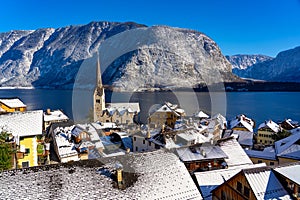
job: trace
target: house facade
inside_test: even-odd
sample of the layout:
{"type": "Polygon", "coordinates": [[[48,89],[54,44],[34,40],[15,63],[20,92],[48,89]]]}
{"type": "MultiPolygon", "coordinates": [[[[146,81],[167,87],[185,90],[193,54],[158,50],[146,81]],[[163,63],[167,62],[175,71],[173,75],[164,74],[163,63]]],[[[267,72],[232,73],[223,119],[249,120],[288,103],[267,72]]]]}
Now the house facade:
{"type": "Polygon", "coordinates": [[[267,145],[272,145],[274,144],[274,140],[272,137],[273,135],[278,133],[280,130],[280,129],[279,125],[272,121],[273,120],[269,120],[259,125],[257,135],[257,143],[262,145],[269,146],[267,145]]]}

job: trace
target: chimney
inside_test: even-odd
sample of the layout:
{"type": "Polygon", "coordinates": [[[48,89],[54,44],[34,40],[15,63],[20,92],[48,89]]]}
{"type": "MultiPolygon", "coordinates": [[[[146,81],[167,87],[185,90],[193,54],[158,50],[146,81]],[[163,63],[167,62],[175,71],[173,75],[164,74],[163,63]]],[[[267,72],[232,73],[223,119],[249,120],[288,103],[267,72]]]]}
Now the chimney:
{"type": "Polygon", "coordinates": [[[147,133],[146,138],[149,139],[151,138],[150,130],[148,130],[147,133]]]}
{"type": "Polygon", "coordinates": [[[116,171],[117,181],[117,185],[119,189],[122,189],[124,185],[123,184],[123,165],[121,163],[117,162],[115,165],[116,171]]]}
{"type": "Polygon", "coordinates": [[[126,153],[129,154],[130,152],[130,148],[126,148],[126,153]]]}
{"type": "Polygon", "coordinates": [[[46,111],[47,116],[48,115],[51,115],[51,111],[49,107],[46,111]]]}

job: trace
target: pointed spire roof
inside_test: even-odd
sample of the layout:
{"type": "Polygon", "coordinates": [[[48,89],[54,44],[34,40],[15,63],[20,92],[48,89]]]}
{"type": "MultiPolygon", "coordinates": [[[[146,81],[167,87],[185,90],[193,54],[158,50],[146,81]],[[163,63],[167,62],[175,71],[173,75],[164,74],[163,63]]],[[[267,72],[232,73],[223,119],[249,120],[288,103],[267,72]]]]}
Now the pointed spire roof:
{"type": "Polygon", "coordinates": [[[97,86],[95,86],[101,88],[103,87],[102,84],[101,71],[100,64],[99,53],[97,50],[97,56],[96,71],[96,80],[97,86]]]}

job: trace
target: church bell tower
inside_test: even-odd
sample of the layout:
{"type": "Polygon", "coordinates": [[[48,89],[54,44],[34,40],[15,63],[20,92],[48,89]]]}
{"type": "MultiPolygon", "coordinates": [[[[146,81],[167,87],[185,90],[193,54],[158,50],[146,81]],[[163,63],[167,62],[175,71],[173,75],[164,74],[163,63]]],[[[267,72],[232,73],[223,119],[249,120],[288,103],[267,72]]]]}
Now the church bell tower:
{"type": "Polygon", "coordinates": [[[105,97],[104,88],[102,84],[101,72],[100,65],[99,55],[97,51],[96,73],[96,85],[94,90],[93,101],[93,107],[94,117],[94,121],[100,121],[100,119],[102,115],[102,113],[105,109],[105,97]]]}

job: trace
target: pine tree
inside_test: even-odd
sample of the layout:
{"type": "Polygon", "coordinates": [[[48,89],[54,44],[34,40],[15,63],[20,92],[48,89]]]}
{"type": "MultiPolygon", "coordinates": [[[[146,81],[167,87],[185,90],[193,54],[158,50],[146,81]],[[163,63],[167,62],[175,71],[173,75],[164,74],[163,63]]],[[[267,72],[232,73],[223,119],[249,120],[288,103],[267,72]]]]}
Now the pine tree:
{"type": "Polygon", "coordinates": [[[10,143],[7,143],[8,133],[6,132],[1,132],[0,135],[0,170],[7,170],[12,168],[12,164],[11,159],[12,159],[12,155],[14,152],[14,151],[10,143]]]}

